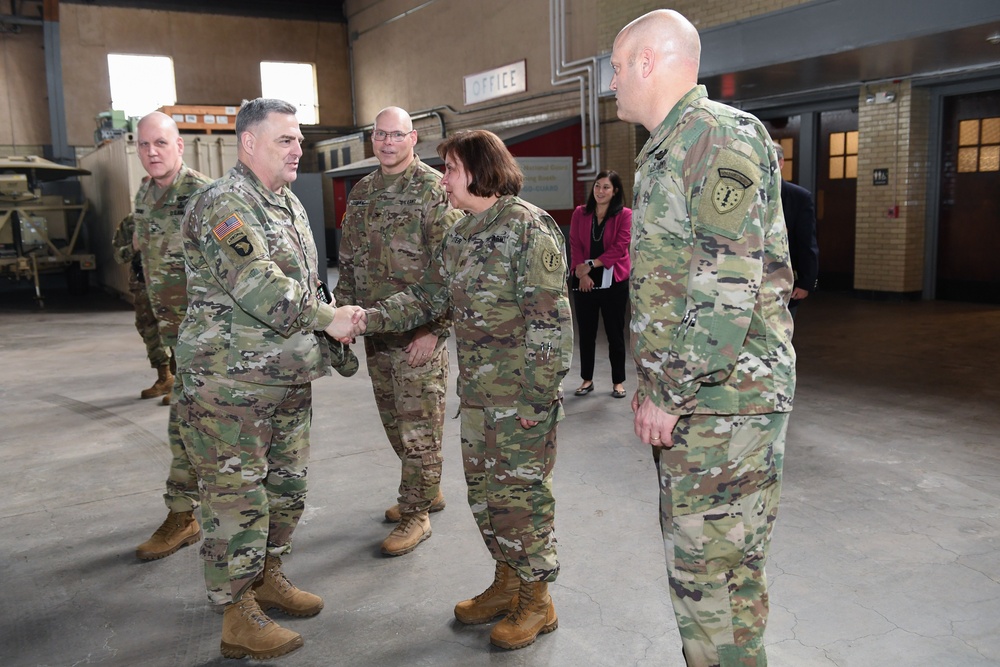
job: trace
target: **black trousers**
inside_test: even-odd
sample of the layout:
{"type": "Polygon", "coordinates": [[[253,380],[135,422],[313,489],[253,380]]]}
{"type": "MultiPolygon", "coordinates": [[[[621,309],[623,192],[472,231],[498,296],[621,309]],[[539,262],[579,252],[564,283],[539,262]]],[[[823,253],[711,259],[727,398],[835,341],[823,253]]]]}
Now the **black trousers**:
{"type": "Polygon", "coordinates": [[[626,351],[625,340],[625,317],[629,296],[629,285],[628,280],[614,283],[606,289],[595,289],[589,292],[575,291],[574,295],[579,329],[579,342],[581,361],[581,378],[585,381],[592,381],[594,372],[596,341],[599,315],[603,320],[609,346],[609,359],[612,370],[612,380],[614,384],[624,383],[626,351]]]}

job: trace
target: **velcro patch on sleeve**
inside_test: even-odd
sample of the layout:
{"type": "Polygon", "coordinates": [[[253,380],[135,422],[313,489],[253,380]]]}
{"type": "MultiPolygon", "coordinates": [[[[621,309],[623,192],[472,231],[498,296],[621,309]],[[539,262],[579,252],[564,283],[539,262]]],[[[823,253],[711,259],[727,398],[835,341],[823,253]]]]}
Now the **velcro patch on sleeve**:
{"type": "Polygon", "coordinates": [[[529,260],[527,281],[529,285],[535,285],[551,289],[557,289],[565,287],[566,274],[566,266],[562,252],[554,240],[547,234],[539,233],[534,236],[529,244],[529,260]]]}
{"type": "Polygon", "coordinates": [[[255,253],[255,249],[253,243],[246,234],[240,234],[229,241],[230,247],[241,257],[248,257],[255,253]]]}
{"type": "Polygon", "coordinates": [[[738,239],[744,233],[747,212],[755,201],[761,178],[760,169],[755,163],[745,156],[730,150],[723,150],[716,159],[707,180],[698,209],[698,213],[695,225],[699,228],[733,239],[738,239]]]}
{"type": "Polygon", "coordinates": [[[213,228],[213,233],[217,240],[221,241],[228,236],[244,225],[243,221],[234,213],[213,228]]]}

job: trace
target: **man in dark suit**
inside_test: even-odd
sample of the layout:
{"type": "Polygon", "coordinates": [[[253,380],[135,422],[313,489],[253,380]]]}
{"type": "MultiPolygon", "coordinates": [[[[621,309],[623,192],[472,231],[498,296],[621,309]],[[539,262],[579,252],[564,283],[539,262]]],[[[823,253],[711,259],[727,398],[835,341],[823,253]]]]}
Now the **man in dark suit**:
{"type": "MultiPolygon", "coordinates": [[[[789,308],[794,318],[799,303],[815,290],[817,284],[819,252],[816,235],[816,219],[812,195],[807,189],[782,179],[781,186],[782,207],[787,229],[791,264],[795,277],[789,308]]],[[[775,143],[779,164],[779,169],[783,168],[784,162],[783,150],[780,144],[775,143]]]]}

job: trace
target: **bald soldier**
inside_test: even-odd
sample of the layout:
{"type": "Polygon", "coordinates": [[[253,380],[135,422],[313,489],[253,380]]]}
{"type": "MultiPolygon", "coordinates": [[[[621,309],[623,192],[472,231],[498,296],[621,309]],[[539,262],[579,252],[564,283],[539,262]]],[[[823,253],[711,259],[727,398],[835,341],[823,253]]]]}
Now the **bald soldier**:
{"type": "MultiPolygon", "coordinates": [[[[413,150],[419,137],[406,110],[390,106],[377,114],[371,140],[380,168],[360,180],[350,192],[339,256],[339,279],[334,292],[337,303],[369,307],[419,281],[446,233],[463,214],[450,207],[439,172],[423,163],[413,150]]],[[[447,314],[407,332],[369,335],[364,341],[372,387],[387,438],[402,463],[397,503],[385,511],[386,521],[398,523],[380,546],[384,555],[399,556],[410,552],[432,535],[429,514],[443,509],[446,503],[440,489],[442,466],[442,443],[449,361],[446,340],[452,322],[447,314]]]]}
{"type": "Polygon", "coordinates": [[[791,341],[792,321],[787,308],[793,284],[781,206],[778,161],[768,134],[755,117],[706,98],[706,88],[697,85],[701,43],[696,29],[678,12],[657,9],[628,24],[616,38],[611,59],[619,118],[643,125],[651,134],[638,156],[634,191],[631,288],[633,349],[639,384],[632,403],[636,436],[651,447],[659,475],[661,521],[671,598],[688,666],[759,667],[766,664],[763,636],[769,610],[764,566],[778,506],[786,428],[795,385],[795,359],[791,341]]]}
{"type": "MultiPolygon", "coordinates": [[[[159,112],[154,112],[140,119],[137,128],[137,152],[147,175],[134,199],[135,249],[140,252],[149,300],[158,323],[161,342],[170,352],[169,367],[158,369],[164,381],[176,389],[173,374],[177,371],[173,350],[177,342],[178,328],[187,308],[186,285],[181,224],[187,202],[194,192],[211,181],[208,177],[187,167],[183,161],[184,141],[173,118],[159,112]]],[[[198,506],[197,478],[190,464],[178,431],[176,408],[167,394],[162,403],[171,405],[168,421],[168,440],[171,457],[164,498],[168,511],[167,517],[150,539],[137,547],[136,554],[140,560],[152,560],[169,556],[184,546],[196,543],[202,535],[194,511],[198,506]]]]}

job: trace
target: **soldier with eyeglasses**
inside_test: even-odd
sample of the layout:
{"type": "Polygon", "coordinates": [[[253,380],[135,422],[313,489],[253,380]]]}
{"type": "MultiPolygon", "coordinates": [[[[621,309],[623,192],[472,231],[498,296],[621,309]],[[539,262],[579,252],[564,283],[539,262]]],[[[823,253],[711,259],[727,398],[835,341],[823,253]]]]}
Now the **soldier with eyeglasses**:
{"type": "MultiPolygon", "coordinates": [[[[377,114],[372,135],[373,149],[381,167],[356,184],[349,195],[339,256],[339,281],[334,292],[337,305],[354,304],[367,308],[419,281],[446,232],[462,215],[451,207],[440,181],[441,174],[421,161],[413,150],[419,137],[406,110],[390,106],[377,114]]],[[[432,535],[429,513],[444,509],[445,501],[440,488],[442,465],[441,452],[449,362],[446,341],[452,320],[446,315],[404,333],[388,333],[365,337],[367,363],[377,405],[386,434],[402,465],[397,503],[385,510],[386,521],[397,524],[380,546],[386,556],[406,555],[432,535]]]]}

